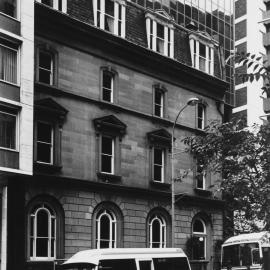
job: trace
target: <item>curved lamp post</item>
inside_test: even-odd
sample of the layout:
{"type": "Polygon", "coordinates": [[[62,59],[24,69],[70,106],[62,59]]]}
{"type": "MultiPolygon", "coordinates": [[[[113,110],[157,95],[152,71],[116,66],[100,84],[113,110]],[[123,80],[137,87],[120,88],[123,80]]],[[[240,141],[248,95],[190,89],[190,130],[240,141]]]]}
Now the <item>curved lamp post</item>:
{"type": "Polygon", "coordinates": [[[173,125],[171,141],[171,205],[172,225],[172,247],[176,246],[175,245],[175,189],[174,170],[174,136],[175,126],[178,119],[181,114],[185,109],[186,107],[190,106],[194,106],[199,103],[199,99],[195,97],[188,99],[187,103],[180,109],[176,117],[173,125]]]}

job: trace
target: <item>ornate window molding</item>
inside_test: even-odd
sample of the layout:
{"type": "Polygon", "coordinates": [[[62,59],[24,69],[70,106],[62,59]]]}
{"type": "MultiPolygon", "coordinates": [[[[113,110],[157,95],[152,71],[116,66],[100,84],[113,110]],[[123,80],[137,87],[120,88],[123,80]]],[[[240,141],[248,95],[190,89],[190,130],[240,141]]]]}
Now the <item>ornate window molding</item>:
{"type": "Polygon", "coordinates": [[[154,51],[174,59],[174,29],[173,20],[168,13],[161,9],[154,12],[147,10],[145,15],[146,21],[146,28],[147,36],[148,48],[154,51]]]}
{"type": "Polygon", "coordinates": [[[93,0],[94,20],[94,22],[95,26],[112,33],[123,38],[125,38],[126,24],[126,2],[123,0],[93,0]]]}
{"type": "Polygon", "coordinates": [[[193,67],[211,75],[214,75],[214,46],[218,45],[216,41],[214,41],[207,33],[203,33],[198,31],[197,32],[193,32],[189,35],[189,39],[191,55],[192,65],[193,67]]]}

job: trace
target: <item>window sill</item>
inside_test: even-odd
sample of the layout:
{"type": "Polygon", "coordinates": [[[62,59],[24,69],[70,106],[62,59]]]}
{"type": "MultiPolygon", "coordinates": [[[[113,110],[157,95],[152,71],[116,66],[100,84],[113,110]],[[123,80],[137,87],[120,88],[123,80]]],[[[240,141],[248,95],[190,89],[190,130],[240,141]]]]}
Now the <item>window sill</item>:
{"type": "Polygon", "coordinates": [[[165,189],[169,189],[171,185],[170,183],[165,183],[152,180],[150,182],[151,186],[153,186],[159,188],[165,189]]]}
{"type": "Polygon", "coordinates": [[[40,171],[50,173],[52,173],[60,171],[62,168],[62,166],[60,165],[50,164],[40,163],[36,161],[34,164],[34,170],[37,171],[37,170],[40,171]]]}
{"type": "Polygon", "coordinates": [[[212,192],[211,191],[198,188],[194,188],[195,193],[202,196],[207,197],[208,197],[212,195],[212,192]]]}
{"type": "Polygon", "coordinates": [[[113,183],[120,182],[122,177],[118,175],[112,174],[110,174],[99,172],[97,174],[98,179],[103,180],[101,181],[113,183]]]}

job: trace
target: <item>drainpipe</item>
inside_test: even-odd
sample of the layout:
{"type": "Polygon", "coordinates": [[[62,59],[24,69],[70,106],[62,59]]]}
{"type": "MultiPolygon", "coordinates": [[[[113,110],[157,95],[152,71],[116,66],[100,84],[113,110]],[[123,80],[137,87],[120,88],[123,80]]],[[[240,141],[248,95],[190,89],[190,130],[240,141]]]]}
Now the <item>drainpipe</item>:
{"type": "Polygon", "coordinates": [[[1,242],[1,270],[6,270],[7,268],[7,188],[8,190],[7,186],[4,186],[2,189],[2,223],[1,242]]]}

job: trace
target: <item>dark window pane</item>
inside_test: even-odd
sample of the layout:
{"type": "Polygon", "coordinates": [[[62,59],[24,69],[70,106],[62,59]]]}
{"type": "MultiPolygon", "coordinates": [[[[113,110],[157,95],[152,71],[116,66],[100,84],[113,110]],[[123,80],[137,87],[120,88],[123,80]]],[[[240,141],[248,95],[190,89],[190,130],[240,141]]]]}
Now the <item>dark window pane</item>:
{"type": "Polygon", "coordinates": [[[47,211],[43,210],[40,210],[37,214],[37,236],[40,237],[48,237],[49,233],[48,223],[49,217],[47,211]]]}
{"type": "Polygon", "coordinates": [[[49,71],[40,69],[39,72],[39,82],[45,83],[47,84],[51,84],[51,72],[49,71]]]}
{"type": "Polygon", "coordinates": [[[42,52],[42,50],[39,54],[39,66],[45,69],[50,70],[51,70],[52,57],[50,53],[42,52]]]}
{"type": "Polygon", "coordinates": [[[107,269],[110,270],[136,270],[136,264],[134,259],[115,259],[113,260],[101,260],[98,269],[101,270],[107,269]]]}
{"type": "Polygon", "coordinates": [[[199,220],[195,220],[194,224],[193,225],[193,232],[197,232],[204,233],[204,227],[203,223],[199,220]]]}
{"type": "Polygon", "coordinates": [[[108,216],[104,215],[103,215],[100,220],[100,238],[104,240],[109,240],[110,238],[110,220],[108,216]]]}
{"type": "Polygon", "coordinates": [[[102,137],[102,152],[103,154],[112,155],[112,139],[108,137],[102,137]]]}
{"type": "Polygon", "coordinates": [[[114,15],[114,1],[108,0],[106,0],[105,3],[105,13],[113,17],[114,15]]]}
{"type": "Polygon", "coordinates": [[[53,0],[41,0],[41,4],[42,3],[51,7],[53,7],[53,0]]]}
{"type": "Polygon", "coordinates": [[[152,226],[152,242],[157,243],[159,244],[161,240],[160,237],[160,223],[157,219],[153,221],[152,226]]]}
{"type": "Polygon", "coordinates": [[[160,117],[161,115],[161,106],[160,106],[156,104],[155,103],[155,108],[154,113],[155,115],[160,117]]]}
{"type": "Polygon", "coordinates": [[[46,238],[38,238],[36,241],[36,256],[39,257],[47,257],[48,255],[48,239],[46,238]]]}
{"type": "Polygon", "coordinates": [[[157,164],[162,165],[163,162],[162,157],[162,150],[160,149],[154,149],[154,164],[157,164]]]}
{"type": "Polygon", "coordinates": [[[206,57],[206,46],[204,44],[200,43],[199,44],[199,54],[204,57],[206,57]]]}
{"type": "Polygon", "coordinates": [[[54,245],[55,243],[55,239],[52,239],[51,242],[51,257],[54,257],[55,255],[55,249],[54,245]]]}
{"type": "Polygon", "coordinates": [[[161,37],[159,38],[164,39],[164,26],[158,23],[157,24],[157,37],[161,37]]]}
{"type": "Polygon", "coordinates": [[[37,140],[42,142],[51,143],[52,141],[52,127],[51,125],[46,123],[38,122],[37,127],[37,140]]]}
{"type": "Polygon", "coordinates": [[[104,88],[103,91],[103,100],[106,101],[111,102],[111,91],[104,88]]]}
{"type": "Polygon", "coordinates": [[[155,164],[154,169],[154,180],[157,181],[162,181],[162,167],[160,166],[156,166],[155,164]]]}
{"type": "Polygon", "coordinates": [[[151,261],[139,261],[140,270],[151,270],[151,261]]]}
{"type": "Polygon", "coordinates": [[[0,147],[8,148],[11,149],[15,149],[16,147],[16,116],[0,112],[0,147]]]}
{"type": "Polygon", "coordinates": [[[187,260],[187,258],[153,258],[153,261],[155,270],[189,270],[189,266],[187,260]]]}
{"type": "Polygon", "coordinates": [[[112,173],[112,167],[111,160],[111,156],[106,156],[102,155],[102,159],[101,161],[102,165],[101,170],[102,172],[111,173],[112,173]]]}
{"type": "Polygon", "coordinates": [[[38,161],[46,163],[50,163],[52,162],[51,158],[52,160],[51,153],[51,145],[40,143],[38,141],[37,146],[37,161],[38,161]]]}
{"type": "Polygon", "coordinates": [[[0,0],[0,12],[2,12],[12,17],[16,17],[16,1],[12,0],[0,0]]]}
{"type": "Polygon", "coordinates": [[[112,76],[111,74],[107,72],[103,72],[103,87],[108,88],[106,89],[111,89],[112,80],[112,76]]]}

